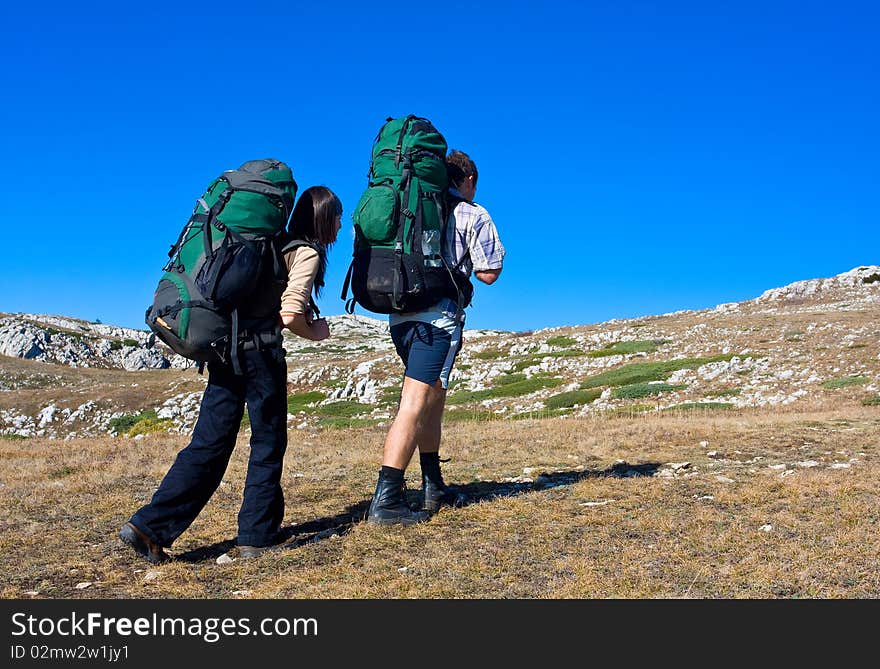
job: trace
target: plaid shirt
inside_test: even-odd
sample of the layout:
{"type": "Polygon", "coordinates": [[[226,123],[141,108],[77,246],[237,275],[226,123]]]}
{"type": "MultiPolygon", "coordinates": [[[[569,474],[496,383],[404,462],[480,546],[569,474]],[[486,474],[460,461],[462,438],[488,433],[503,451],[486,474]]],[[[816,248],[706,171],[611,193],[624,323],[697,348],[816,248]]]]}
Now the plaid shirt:
{"type": "MultiPolygon", "coordinates": [[[[494,223],[486,209],[479,205],[461,201],[454,209],[448,222],[442,253],[447,264],[451,267],[457,267],[469,276],[474,271],[501,269],[505,252],[494,223]]],[[[436,305],[423,311],[402,314],[396,313],[389,314],[389,326],[393,327],[406,321],[419,321],[429,323],[446,330],[463,325],[465,321],[465,310],[458,307],[452,299],[444,298],[436,305]]],[[[451,194],[462,197],[454,188],[450,188],[451,194]]]]}
{"type": "MultiPolygon", "coordinates": [[[[463,201],[458,203],[451,214],[447,226],[446,237],[442,252],[445,260],[450,267],[457,267],[469,276],[474,271],[496,270],[502,268],[505,251],[494,223],[487,210],[480,205],[463,201]]],[[[461,196],[454,188],[450,188],[450,194],[461,196]]]]}

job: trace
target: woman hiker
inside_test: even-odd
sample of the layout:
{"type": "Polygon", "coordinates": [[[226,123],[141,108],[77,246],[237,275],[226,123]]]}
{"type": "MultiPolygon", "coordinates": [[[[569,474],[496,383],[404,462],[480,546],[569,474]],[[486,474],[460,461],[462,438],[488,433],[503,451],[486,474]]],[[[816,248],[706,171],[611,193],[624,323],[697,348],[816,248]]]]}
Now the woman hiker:
{"type": "Polygon", "coordinates": [[[284,510],[284,499],[280,481],[287,442],[286,363],[279,325],[308,340],[325,340],[330,334],[326,320],[318,316],[312,293],[317,296],[323,283],[328,250],[335,241],[341,225],[342,206],[338,197],[325,186],[314,186],[302,192],[288,223],[288,240],[282,250],[289,277],[283,290],[266,271],[246,316],[245,338],[264,330],[275,330],[278,338],[267,346],[261,337],[252,337],[253,346],[242,345],[241,358],[243,375],[235,374],[230,363],[208,363],[209,376],[191,441],[179,454],[148,504],[139,509],[123,526],[118,536],[140,556],[155,565],[170,559],[165,551],[192,523],[218,487],[225,472],[237,438],[246,404],[251,428],[250,452],[242,504],[238,516],[238,547],[240,559],[257,557],[277,543],[284,510]]]}

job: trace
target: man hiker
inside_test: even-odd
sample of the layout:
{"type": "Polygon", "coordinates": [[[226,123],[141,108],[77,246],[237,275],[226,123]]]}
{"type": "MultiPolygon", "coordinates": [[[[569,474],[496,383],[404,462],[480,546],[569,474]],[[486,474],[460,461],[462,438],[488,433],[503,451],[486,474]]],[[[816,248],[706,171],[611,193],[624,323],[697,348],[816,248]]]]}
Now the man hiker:
{"type": "MultiPolygon", "coordinates": [[[[389,323],[392,340],[406,369],[398,412],[386,437],[381,468],[376,489],[367,514],[367,523],[385,525],[400,524],[409,525],[427,520],[444,505],[455,506],[465,503],[465,497],[446,485],[442,476],[439,457],[442,418],[451,370],[461,345],[466,305],[444,297],[433,306],[422,311],[390,314],[389,323]],[[407,505],[404,490],[404,474],[416,447],[419,451],[424,499],[421,510],[413,510],[407,505]]],[[[452,149],[446,159],[451,210],[442,244],[442,255],[448,267],[459,269],[467,278],[472,274],[482,282],[491,285],[501,273],[505,252],[494,223],[487,210],[473,201],[477,185],[478,173],[476,166],[466,153],[452,149]]]]}

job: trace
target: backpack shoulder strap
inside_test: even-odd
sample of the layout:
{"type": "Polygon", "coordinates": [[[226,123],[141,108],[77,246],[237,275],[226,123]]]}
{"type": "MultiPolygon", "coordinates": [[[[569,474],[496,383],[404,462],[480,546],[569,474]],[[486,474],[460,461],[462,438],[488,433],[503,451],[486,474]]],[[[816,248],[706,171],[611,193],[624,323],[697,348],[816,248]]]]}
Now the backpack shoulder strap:
{"type": "Polygon", "coordinates": [[[313,249],[320,255],[320,249],[317,244],[306,240],[300,239],[287,238],[282,244],[281,251],[282,254],[299,247],[306,246],[313,249]]]}

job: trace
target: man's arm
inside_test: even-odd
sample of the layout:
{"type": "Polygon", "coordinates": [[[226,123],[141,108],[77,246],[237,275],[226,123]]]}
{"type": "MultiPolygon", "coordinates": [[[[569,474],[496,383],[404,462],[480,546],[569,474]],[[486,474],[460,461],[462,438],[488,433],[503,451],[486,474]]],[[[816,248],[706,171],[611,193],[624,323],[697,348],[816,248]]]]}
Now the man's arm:
{"type": "Polygon", "coordinates": [[[500,267],[499,269],[495,269],[479,271],[474,271],[474,275],[477,279],[486,284],[489,285],[493,284],[496,281],[502,270],[500,267]]]}

